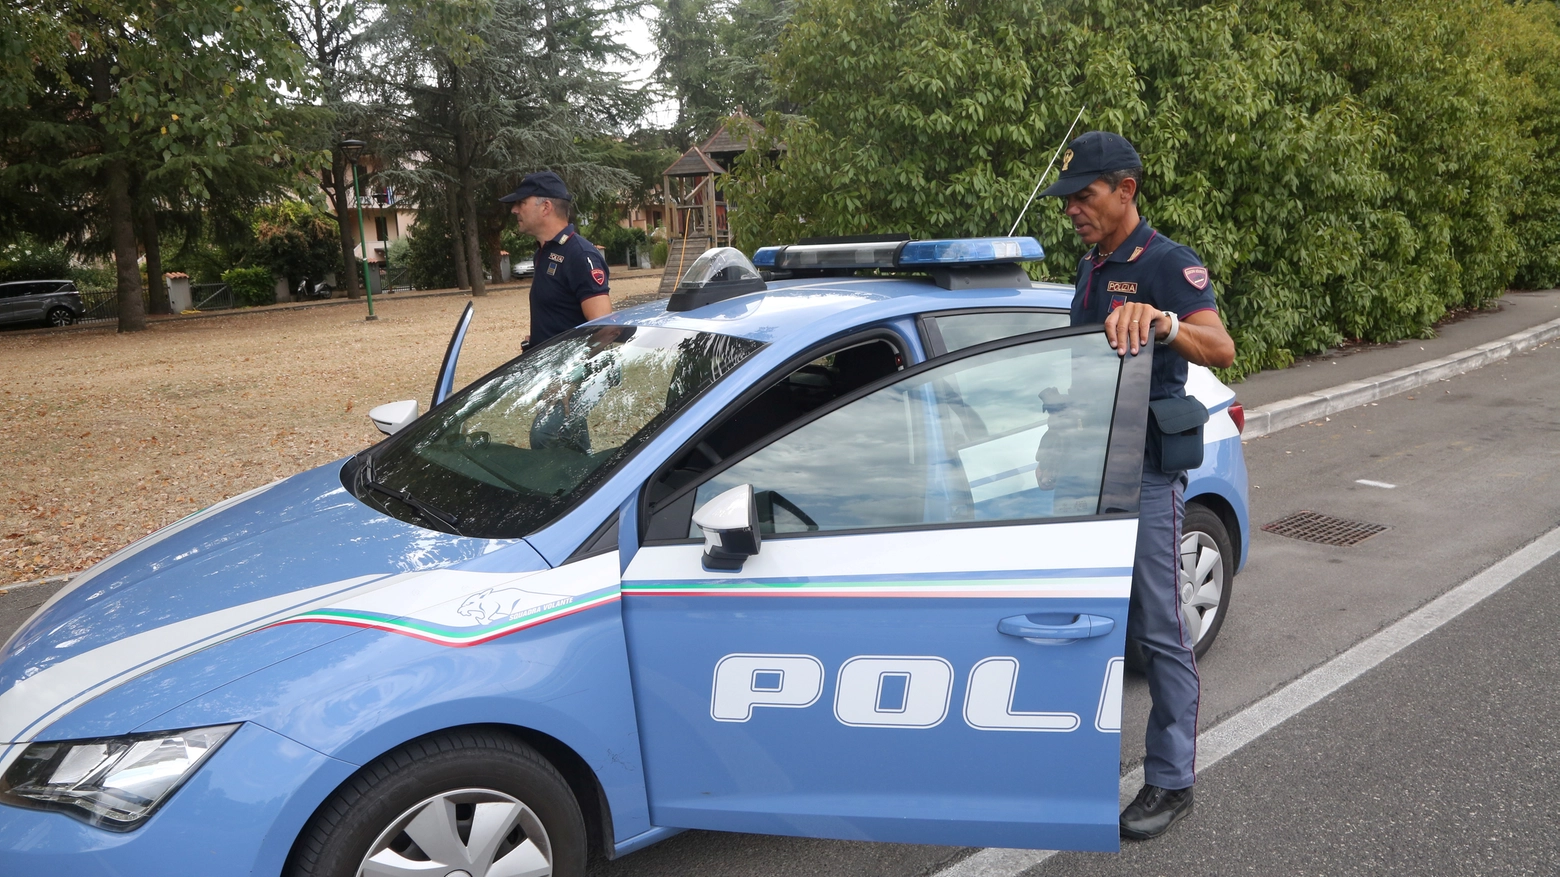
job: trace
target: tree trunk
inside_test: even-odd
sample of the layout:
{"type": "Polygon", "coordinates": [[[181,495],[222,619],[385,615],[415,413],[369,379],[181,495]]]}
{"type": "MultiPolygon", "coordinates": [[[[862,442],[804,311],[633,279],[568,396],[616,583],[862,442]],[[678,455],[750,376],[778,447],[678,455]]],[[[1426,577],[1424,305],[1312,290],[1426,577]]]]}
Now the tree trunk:
{"type": "Polygon", "coordinates": [[[488,248],[491,260],[490,269],[494,284],[508,283],[512,279],[504,275],[502,263],[503,259],[502,252],[501,227],[488,220],[484,225],[482,232],[482,240],[488,248]]]}
{"type": "Polygon", "coordinates": [[[461,289],[470,289],[470,284],[466,260],[464,238],[455,182],[451,182],[446,187],[446,207],[451,230],[452,260],[454,265],[457,285],[461,289]]]}
{"type": "Polygon", "coordinates": [[[150,310],[152,314],[171,314],[171,306],[165,281],[160,256],[160,239],[154,211],[151,205],[147,205],[142,211],[142,238],[146,259],[147,280],[149,288],[150,310]]]}
{"type": "MultiPolygon", "coordinates": [[[[146,324],[136,237],[135,210],[130,191],[130,170],[124,158],[111,158],[106,163],[104,180],[111,244],[114,251],[117,278],[118,332],[145,331],[146,324]]],[[[112,97],[111,60],[105,55],[99,55],[92,63],[92,92],[98,103],[108,104],[112,97]]],[[[103,142],[106,149],[111,139],[105,135],[103,142]]]]}
{"type": "Polygon", "coordinates": [[[107,164],[106,185],[111,239],[115,256],[117,279],[118,317],[118,331],[122,333],[146,330],[145,308],[139,268],[134,216],[129,184],[130,177],[126,161],[112,158],[107,164]]]}
{"type": "Polygon", "coordinates": [[[473,296],[483,296],[487,294],[486,283],[483,277],[483,266],[481,260],[480,237],[469,170],[463,170],[461,174],[462,180],[460,191],[460,198],[465,230],[465,242],[467,250],[467,262],[473,296]]]}
{"type": "MultiPolygon", "coordinates": [[[[346,163],[339,150],[333,150],[333,162],[331,172],[334,185],[333,200],[340,233],[343,272],[338,272],[337,283],[338,290],[345,283],[348,298],[357,299],[362,295],[358,273],[354,271],[355,263],[356,239],[352,224],[355,218],[354,204],[351,194],[352,190],[346,163]]],[[[324,278],[310,278],[316,282],[324,278]]],[[[333,291],[332,297],[337,297],[333,291]]]]}

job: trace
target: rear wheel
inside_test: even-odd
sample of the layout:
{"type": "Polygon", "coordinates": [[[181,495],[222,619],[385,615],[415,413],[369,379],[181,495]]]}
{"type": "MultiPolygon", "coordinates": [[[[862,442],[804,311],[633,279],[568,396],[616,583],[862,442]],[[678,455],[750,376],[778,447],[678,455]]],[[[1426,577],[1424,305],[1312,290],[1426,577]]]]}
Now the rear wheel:
{"type": "Polygon", "coordinates": [[[46,315],[46,322],[49,327],[59,327],[71,325],[75,321],[75,317],[72,311],[67,308],[61,307],[56,307],[49,310],[46,315]]]}
{"type": "Polygon", "coordinates": [[[1200,659],[1211,646],[1225,619],[1231,599],[1235,562],[1231,538],[1223,521],[1212,509],[1193,503],[1187,505],[1180,552],[1179,605],[1188,634],[1194,644],[1194,654],[1200,659]]]}
{"type": "Polygon", "coordinates": [[[366,766],[321,806],[296,843],[288,862],[287,877],[389,877],[463,874],[472,877],[584,877],[587,857],[586,831],[578,804],[563,777],[536,750],[505,734],[480,729],[442,733],[409,743],[366,766]]]}
{"type": "MultiPolygon", "coordinates": [[[[1194,654],[1199,660],[1208,651],[1222,626],[1231,601],[1235,561],[1232,541],[1222,518],[1206,506],[1194,502],[1187,504],[1182,526],[1182,535],[1178,573],[1178,606],[1188,638],[1192,641],[1194,654]]],[[[1129,638],[1125,652],[1127,668],[1141,673],[1147,665],[1141,648],[1129,638]]]]}

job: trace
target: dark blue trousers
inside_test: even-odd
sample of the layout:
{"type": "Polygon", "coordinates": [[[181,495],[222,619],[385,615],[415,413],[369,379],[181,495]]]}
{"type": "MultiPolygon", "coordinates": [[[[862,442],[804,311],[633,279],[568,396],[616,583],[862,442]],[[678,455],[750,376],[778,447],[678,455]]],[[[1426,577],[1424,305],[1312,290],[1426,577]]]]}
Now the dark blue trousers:
{"type": "Polygon", "coordinates": [[[1141,647],[1152,704],[1145,735],[1145,783],[1168,789],[1191,787],[1195,778],[1196,733],[1200,694],[1199,679],[1191,642],[1179,609],[1179,558],[1184,506],[1185,475],[1172,476],[1146,469],[1143,474],[1137,542],[1126,636],[1141,647]]]}

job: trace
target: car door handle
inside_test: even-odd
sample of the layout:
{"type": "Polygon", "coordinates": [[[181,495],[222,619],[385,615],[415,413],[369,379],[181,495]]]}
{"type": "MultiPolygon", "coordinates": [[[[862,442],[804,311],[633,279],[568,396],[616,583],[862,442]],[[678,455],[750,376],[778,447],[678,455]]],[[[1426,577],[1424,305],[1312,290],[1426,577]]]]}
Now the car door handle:
{"type": "Polygon", "coordinates": [[[1106,635],[1114,629],[1114,620],[1108,617],[1086,614],[1076,614],[1045,613],[1043,614],[1014,616],[1002,619],[997,626],[1000,633],[1046,644],[1053,644],[1106,635]]]}

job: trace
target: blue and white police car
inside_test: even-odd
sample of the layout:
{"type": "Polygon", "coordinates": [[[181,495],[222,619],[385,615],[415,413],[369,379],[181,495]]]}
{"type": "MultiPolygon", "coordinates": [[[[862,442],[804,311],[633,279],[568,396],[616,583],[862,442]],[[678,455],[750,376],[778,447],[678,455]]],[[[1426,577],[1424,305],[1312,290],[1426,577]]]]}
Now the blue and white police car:
{"type": "MultiPolygon", "coordinates": [[[[670,300],[622,311],[552,340],[455,392],[452,377],[470,310],[452,340],[429,413],[395,402],[372,413],[390,438],[350,458],[235,497],[139,541],[86,572],[44,604],[0,651],[0,871],[13,875],[581,875],[590,853],[619,857],[686,828],[915,843],[1116,850],[1123,652],[1151,358],[1115,355],[1097,327],[1067,328],[1068,288],[1029,282],[1018,263],[1042,256],[1033,238],[948,240],[839,240],[701,256],[670,300]]],[[[1195,366],[1189,389],[1210,409],[1204,465],[1191,475],[1182,556],[1183,614],[1204,650],[1222,624],[1249,535],[1240,412],[1229,389],[1195,366]]]]}

